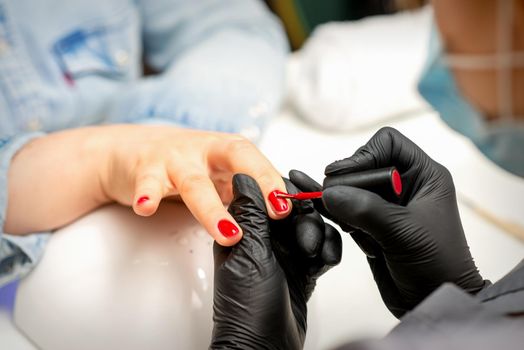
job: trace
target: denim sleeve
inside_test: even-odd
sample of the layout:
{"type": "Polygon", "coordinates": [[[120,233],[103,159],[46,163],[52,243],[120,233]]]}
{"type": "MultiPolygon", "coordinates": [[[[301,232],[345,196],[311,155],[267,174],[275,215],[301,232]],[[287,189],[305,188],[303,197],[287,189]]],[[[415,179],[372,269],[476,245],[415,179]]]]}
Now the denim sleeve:
{"type": "Polygon", "coordinates": [[[41,256],[49,235],[44,233],[34,234],[26,236],[14,236],[6,234],[3,230],[7,210],[8,190],[8,171],[11,160],[18,150],[31,140],[42,135],[41,133],[28,133],[4,139],[0,139],[0,237],[0,286],[4,285],[15,279],[25,275],[37,263],[41,256]]]}
{"type": "Polygon", "coordinates": [[[252,139],[256,139],[267,120],[278,109],[283,94],[285,61],[288,48],[281,25],[260,0],[205,0],[185,1],[163,0],[145,0],[139,3],[141,15],[144,45],[144,57],[148,66],[162,73],[141,80],[128,88],[115,99],[109,112],[110,122],[132,122],[149,118],[169,119],[174,124],[194,128],[230,132],[242,132],[252,139]]]}

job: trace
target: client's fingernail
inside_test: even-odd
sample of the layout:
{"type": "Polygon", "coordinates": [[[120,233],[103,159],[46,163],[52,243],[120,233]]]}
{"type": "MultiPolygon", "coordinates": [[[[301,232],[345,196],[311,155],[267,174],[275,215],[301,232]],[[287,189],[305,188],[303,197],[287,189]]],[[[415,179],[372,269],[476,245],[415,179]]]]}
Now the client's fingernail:
{"type": "Polygon", "coordinates": [[[280,212],[281,213],[287,211],[289,207],[288,204],[287,200],[284,198],[278,197],[277,194],[282,192],[278,190],[274,190],[276,191],[273,191],[269,194],[268,199],[271,204],[276,212],[280,212]]]}
{"type": "Polygon", "coordinates": [[[223,219],[218,222],[218,228],[222,235],[226,237],[231,237],[237,235],[239,232],[239,228],[234,224],[230,221],[225,219],[223,219]]]}
{"type": "Polygon", "coordinates": [[[141,197],[137,200],[137,204],[139,204],[139,205],[144,203],[149,200],[149,197],[147,196],[143,196],[141,197]]]}

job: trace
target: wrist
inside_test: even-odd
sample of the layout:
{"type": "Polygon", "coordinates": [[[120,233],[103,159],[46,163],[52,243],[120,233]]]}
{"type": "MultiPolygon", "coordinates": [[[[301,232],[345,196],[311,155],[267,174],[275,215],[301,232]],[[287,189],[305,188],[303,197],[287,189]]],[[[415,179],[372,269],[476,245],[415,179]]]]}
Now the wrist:
{"type": "Polygon", "coordinates": [[[108,188],[108,181],[110,169],[110,161],[113,148],[111,134],[109,126],[97,126],[93,127],[85,128],[84,140],[81,153],[83,159],[90,163],[89,167],[93,170],[92,175],[95,181],[93,196],[94,201],[99,205],[103,205],[113,201],[107,190],[108,188]]]}

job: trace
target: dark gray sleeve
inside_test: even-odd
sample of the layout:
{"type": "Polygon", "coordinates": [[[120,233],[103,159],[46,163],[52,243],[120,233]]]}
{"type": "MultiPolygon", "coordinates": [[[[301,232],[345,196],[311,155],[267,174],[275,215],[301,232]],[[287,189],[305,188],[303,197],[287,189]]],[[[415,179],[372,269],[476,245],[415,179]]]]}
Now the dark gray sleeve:
{"type": "Polygon", "coordinates": [[[400,350],[421,349],[426,350],[459,349],[490,350],[494,349],[515,350],[524,348],[524,317],[508,317],[497,310],[485,304],[479,299],[468,294],[452,284],[445,284],[427,298],[412,311],[403,317],[400,324],[387,336],[380,340],[353,342],[337,348],[337,350],[400,350]]]}

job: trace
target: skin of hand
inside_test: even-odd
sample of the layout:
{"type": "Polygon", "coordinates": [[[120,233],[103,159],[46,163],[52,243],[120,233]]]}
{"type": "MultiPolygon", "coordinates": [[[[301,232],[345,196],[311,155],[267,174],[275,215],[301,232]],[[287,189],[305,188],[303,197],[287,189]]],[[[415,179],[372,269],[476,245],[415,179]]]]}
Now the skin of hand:
{"type": "MultiPolygon", "coordinates": [[[[366,254],[373,274],[385,304],[396,317],[400,317],[415,306],[443,283],[451,282],[471,293],[476,293],[489,282],[483,280],[472,258],[463,230],[458,210],[454,185],[451,175],[447,169],[427,156],[420,148],[395,129],[383,128],[376,133],[367,144],[350,157],[327,166],[325,171],[326,177],[342,177],[347,174],[375,168],[394,166],[399,170],[403,183],[403,193],[396,203],[387,201],[379,194],[350,186],[337,186],[324,188],[322,200],[314,202],[316,207],[347,231],[366,254]]],[[[303,191],[319,190],[320,185],[303,173],[293,170],[289,179],[303,191]]]]}
{"type": "MultiPolygon", "coordinates": [[[[264,203],[264,198],[255,180],[245,174],[236,174],[233,179],[234,198],[228,210],[244,230],[243,240],[233,247],[214,246],[215,265],[214,286],[214,328],[210,349],[302,349],[305,339],[307,324],[307,302],[313,291],[318,277],[340,262],[342,247],[341,237],[333,227],[325,224],[310,202],[296,202],[291,214],[283,220],[275,221],[268,218],[264,203]]],[[[296,188],[290,183],[288,189],[291,193],[297,193],[296,188]]]]}
{"type": "Polygon", "coordinates": [[[12,160],[9,172],[9,197],[5,231],[12,234],[22,234],[55,229],[106,203],[115,202],[132,207],[136,214],[146,216],[154,214],[161,200],[168,197],[180,197],[195,217],[207,230],[219,244],[228,246],[240,241],[243,232],[223,205],[232,199],[231,179],[234,173],[245,173],[255,178],[261,189],[271,218],[280,219],[288,215],[292,207],[285,201],[284,210],[278,211],[269,203],[268,196],[273,190],[285,190],[284,180],[271,164],[255,146],[240,135],[200,131],[167,126],[117,125],[108,125],[67,130],[33,140],[21,149],[12,160]]]}

